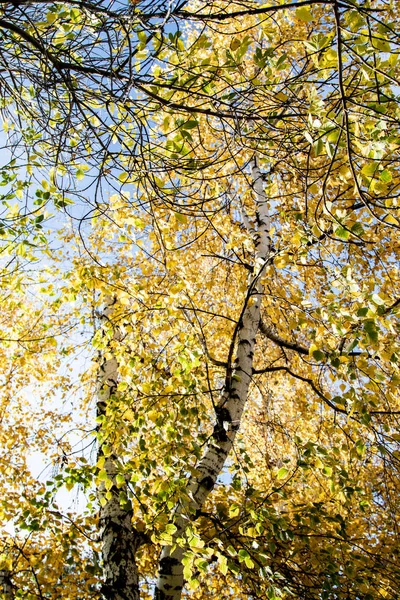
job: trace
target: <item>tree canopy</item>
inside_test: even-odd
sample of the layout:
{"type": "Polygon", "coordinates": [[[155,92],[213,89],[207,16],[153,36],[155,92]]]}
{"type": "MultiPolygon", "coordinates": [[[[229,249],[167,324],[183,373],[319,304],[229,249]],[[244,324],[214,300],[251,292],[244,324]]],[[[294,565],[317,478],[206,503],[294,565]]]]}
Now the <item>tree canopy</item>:
{"type": "Polygon", "coordinates": [[[395,2],[303,1],[291,3],[247,1],[177,2],[44,2],[3,2],[0,6],[0,87],[4,146],[2,154],[1,297],[1,524],[0,584],[5,598],[53,598],[123,600],[233,599],[396,600],[399,586],[399,319],[399,57],[398,8],[395,2]],[[35,457],[45,465],[40,475],[32,467],[35,457]]]}

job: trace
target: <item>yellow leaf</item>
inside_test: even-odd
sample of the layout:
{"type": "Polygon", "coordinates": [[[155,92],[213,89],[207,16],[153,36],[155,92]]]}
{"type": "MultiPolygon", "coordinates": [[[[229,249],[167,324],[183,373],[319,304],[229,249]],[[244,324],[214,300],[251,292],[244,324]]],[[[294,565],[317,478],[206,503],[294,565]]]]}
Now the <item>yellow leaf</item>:
{"type": "Polygon", "coordinates": [[[399,225],[399,221],[391,214],[388,214],[385,218],[385,222],[388,223],[398,226],[399,225]]]}
{"type": "Polygon", "coordinates": [[[296,10],[296,17],[300,20],[307,23],[313,20],[313,16],[311,14],[310,10],[306,7],[301,7],[296,10]]]}

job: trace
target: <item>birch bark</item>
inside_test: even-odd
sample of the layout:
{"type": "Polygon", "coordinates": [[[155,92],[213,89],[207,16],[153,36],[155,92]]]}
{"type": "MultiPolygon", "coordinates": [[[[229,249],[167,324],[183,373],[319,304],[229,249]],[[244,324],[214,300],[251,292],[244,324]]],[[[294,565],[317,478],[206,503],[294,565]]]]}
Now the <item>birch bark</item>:
{"type": "MultiPolygon", "coordinates": [[[[104,444],[99,443],[98,458],[103,457],[105,462],[103,468],[112,484],[108,491],[105,482],[102,483],[98,492],[101,505],[99,513],[100,539],[102,547],[103,577],[102,594],[108,600],[139,600],[139,577],[135,557],[137,550],[144,542],[143,535],[136,531],[132,525],[132,511],[121,505],[120,496],[126,486],[116,486],[116,476],[118,468],[118,458],[113,452],[106,457],[103,450],[104,444]]],[[[118,376],[118,362],[113,351],[113,343],[119,341],[120,335],[117,324],[112,320],[115,312],[114,299],[109,299],[102,315],[102,322],[103,328],[110,329],[111,324],[113,333],[106,347],[102,352],[102,358],[99,369],[97,399],[97,414],[103,418],[100,427],[104,427],[107,416],[107,407],[110,401],[117,394],[118,376]]]]}
{"type": "Polygon", "coordinates": [[[262,274],[271,257],[270,220],[268,199],[263,186],[261,173],[256,158],[252,160],[251,174],[256,206],[256,229],[254,233],[255,253],[254,272],[249,279],[246,298],[237,330],[237,351],[232,374],[227,376],[227,385],[217,408],[217,420],[211,440],[197,468],[199,475],[188,482],[188,494],[192,499],[188,505],[181,504],[176,508],[174,522],[177,530],[173,536],[172,546],[165,546],[160,557],[159,574],[154,596],[154,600],[180,600],[184,583],[182,558],[184,550],[175,543],[182,535],[197,511],[201,509],[214,486],[232,447],[239,428],[244,407],[246,402],[253,369],[253,359],[257,333],[259,328],[263,287],[261,281],[262,274]]]}
{"type": "Polygon", "coordinates": [[[0,596],[5,600],[14,600],[13,586],[12,585],[9,571],[4,569],[0,571],[0,596]]]}

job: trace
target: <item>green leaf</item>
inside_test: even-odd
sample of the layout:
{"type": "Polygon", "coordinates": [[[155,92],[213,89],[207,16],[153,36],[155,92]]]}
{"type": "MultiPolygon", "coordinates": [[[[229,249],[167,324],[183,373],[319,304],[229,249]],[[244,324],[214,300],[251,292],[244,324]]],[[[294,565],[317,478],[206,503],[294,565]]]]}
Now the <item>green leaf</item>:
{"type": "Polygon", "coordinates": [[[339,238],[344,240],[348,240],[350,236],[350,231],[341,226],[339,226],[335,231],[335,235],[339,238]]]}
{"type": "Polygon", "coordinates": [[[238,38],[234,38],[231,43],[230,45],[230,49],[233,51],[237,50],[241,45],[241,40],[238,38]]]}
{"type": "Polygon", "coordinates": [[[387,39],[382,38],[378,38],[374,35],[372,38],[372,44],[374,48],[386,53],[390,52],[391,48],[390,44],[387,39]]]}
{"type": "Polygon", "coordinates": [[[125,485],[125,478],[123,474],[118,474],[117,473],[116,478],[117,487],[121,487],[125,485]]]}
{"type": "Polygon", "coordinates": [[[190,564],[186,564],[183,571],[184,579],[187,581],[191,580],[193,571],[192,572],[192,568],[190,564]]]}
{"type": "Polygon", "coordinates": [[[167,524],[165,528],[165,532],[170,535],[172,535],[177,532],[177,528],[174,524],[170,523],[171,524],[167,524]]]}
{"type": "Polygon", "coordinates": [[[377,343],[378,341],[378,333],[375,322],[372,320],[368,320],[364,322],[364,330],[367,334],[372,343],[377,343]]]}
{"type": "Polygon", "coordinates": [[[145,31],[141,30],[137,32],[137,35],[140,42],[144,45],[147,43],[147,34],[145,31]]]}
{"type": "Polygon", "coordinates": [[[198,579],[197,578],[193,578],[188,580],[187,584],[190,589],[196,590],[200,585],[200,583],[198,579]]]}
{"type": "Polygon", "coordinates": [[[353,224],[353,225],[351,228],[351,232],[358,236],[362,236],[364,234],[364,230],[361,224],[357,222],[353,224]]]}
{"type": "Polygon", "coordinates": [[[188,220],[188,216],[181,213],[175,212],[174,214],[177,221],[181,223],[186,224],[188,220]]]}
{"type": "Polygon", "coordinates": [[[361,171],[362,174],[368,177],[373,177],[377,171],[378,169],[378,163],[376,162],[372,162],[365,164],[361,171]]]}
{"type": "Polygon", "coordinates": [[[307,23],[313,20],[313,17],[308,7],[301,7],[296,10],[296,17],[300,20],[307,23]]]}
{"type": "Polygon", "coordinates": [[[198,559],[196,559],[195,562],[196,566],[198,567],[200,571],[206,572],[208,570],[208,566],[209,564],[207,560],[200,558],[198,559]]]}
{"type": "Polygon", "coordinates": [[[254,567],[254,563],[251,558],[248,552],[244,549],[240,549],[238,552],[239,561],[241,562],[245,562],[245,563],[248,568],[252,568],[254,567]]]}
{"type": "Polygon", "coordinates": [[[108,476],[106,471],[103,469],[99,472],[98,476],[99,480],[103,481],[107,481],[108,480],[108,476]]]}
{"type": "Polygon", "coordinates": [[[118,176],[118,180],[123,183],[127,181],[129,177],[129,173],[125,172],[123,172],[118,176]]]}
{"type": "Polygon", "coordinates": [[[220,571],[223,575],[226,575],[228,571],[227,559],[224,555],[220,555],[218,558],[218,567],[220,571]]]}
{"type": "Polygon", "coordinates": [[[193,129],[197,127],[198,127],[198,121],[196,120],[189,120],[181,125],[180,128],[187,130],[193,129]]]}
{"type": "Polygon", "coordinates": [[[380,174],[380,176],[379,176],[382,182],[386,183],[390,183],[392,180],[392,176],[391,172],[386,169],[384,169],[380,174]]]}
{"type": "Polygon", "coordinates": [[[289,472],[287,468],[283,467],[278,471],[278,472],[276,476],[278,480],[282,480],[283,479],[287,476],[288,472],[289,472]]]}
{"type": "Polygon", "coordinates": [[[366,446],[361,439],[356,442],[356,450],[358,455],[362,458],[365,456],[366,452],[366,446]]]}
{"type": "Polygon", "coordinates": [[[101,448],[102,452],[106,457],[111,455],[112,451],[111,447],[106,444],[103,444],[101,448]]]}
{"type": "Polygon", "coordinates": [[[325,358],[325,354],[322,351],[318,350],[314,350],[312,354],[315,360],[320,361],[321,361],[325,358]]]}

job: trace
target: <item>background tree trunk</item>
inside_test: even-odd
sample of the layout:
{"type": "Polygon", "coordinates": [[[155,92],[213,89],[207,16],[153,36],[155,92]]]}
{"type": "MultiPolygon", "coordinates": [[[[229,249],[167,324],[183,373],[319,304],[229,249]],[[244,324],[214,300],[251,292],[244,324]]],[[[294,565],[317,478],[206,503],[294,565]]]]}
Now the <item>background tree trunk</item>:
{"type": "Polygon", "coordinates": [[[9,571],[4,569],[0,571],[0,590],[3,600],[14,600],[13,586],[12,585],[9,571]]]}
{"type": "MultiPolygon", "coordinates": [[[[102,547],[103,573],[102,593],[107,600],[138,600],[140,596],[139,587],[139,577],[135,557],[137,549],[144,543],[144,536],[132,526],[132,511],[130,503],[126,503],[127,493],[127,486],[116,482],[116,477],[118,470],[118,456],[112,452],[106,456],[104,450],[104,440],[101,434],[101,428],[105,429],[107,420],[107,408],[109,400],[117,395],[118,375],[118,362],[114,355],[113,346],[120,338],[118,324],[113,321],[113,314],[115,310],[115,300],[110,298],[102,314],[102,325],[105,330],[104,334],[109,340],[102,352],[102,358],[99,368],[97,414],[102,418],[99,431],[100,435],[98,458],[104,458],[102,470],[108,478],[101,483],[98,491],[100,506],[99,520],[100,530],[100,539],[102,547]],[[111,486],[107,485],[107,481],[113,482],[111,486]],[[125,498],[122,503],[121,497],[125,498]],[[112,331],[110,336],[110,326],[112,331]]],[[[108,448],[112,447],[112,439],[107,439],[108,448]]]]}

